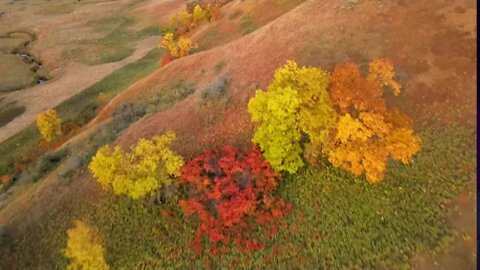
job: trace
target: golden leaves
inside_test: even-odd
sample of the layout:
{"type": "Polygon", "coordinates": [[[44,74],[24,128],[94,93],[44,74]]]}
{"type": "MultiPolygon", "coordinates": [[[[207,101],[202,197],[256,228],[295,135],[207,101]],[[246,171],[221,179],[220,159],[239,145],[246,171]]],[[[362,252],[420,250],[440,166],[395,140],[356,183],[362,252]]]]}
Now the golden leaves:
{"type": "Polygon", "coordinates": [[[193,41],[187,37],[181,36],[175,44],[175,42],[173,33],[166,33],[158,47],[161,48],[168,50],[171,56],[177,58],[183,57],[189,55],[190,51],[198,46],[193,41]]]}
{"type": "Polygon", "coordinates": [[[105,261],[104,256],[104,249],[101,238],[99,237],[98,232],[95,228],[89,226],[83,222],[76,220],[75,222],[75,227],[67,231],[68,237],[67,246],[64,252],[65,256],[71,259],[71,263],[66,268],[74,270],[87,269],[106,270],[110,268],[105,261]]]}
{"type": "Polygon", "coordinates": [[[37,121],[37,126],[42,136],[45,140],[49,142],[54,140],[57,137],[61,135],[61,120],[58,116],[55,110],[50,108],[46,111],[38,115],[37,118],[36,123],[37,121]]]}
{"type": "Polygon", "coordinates": [[[172,178],[180,176],[180,169],[184,163],[183,158],[172,151],[167,147],[175,140],[175,134],[170,131],[161,136],[154,136],[152,140],[140,139],[135,147],[132,147],[131,153],[126,153],[117,146],[112,150],[108,145],[101,148],[92,159],[89,168],[93,175],[104,189],[113,189],[114,194],[124,194],[136,199],[142,197],[163,186],[171,184],[172,178]]]}
{"type": "Polygon", "coordinates": [[[401,85],[393,79],[394,75],[395,75],[393,65],[391,61],[387,59],[373,59],[369,64],[369,73],[367,77],[367,80],[376,82],[382,86],[388,86],[392,88],[394,95],[398,96],[401,92],[401,85]]]}

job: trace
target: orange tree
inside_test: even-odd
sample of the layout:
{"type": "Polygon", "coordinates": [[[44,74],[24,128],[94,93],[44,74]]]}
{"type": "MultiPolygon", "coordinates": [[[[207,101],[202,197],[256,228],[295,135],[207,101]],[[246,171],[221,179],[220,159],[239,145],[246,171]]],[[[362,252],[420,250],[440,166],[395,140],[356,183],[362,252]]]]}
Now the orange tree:
{"type": "Polygon", "coordinates": [[[386,170],[386,165],[390,157],[406,164],[412,161],[413,155],[420,150],[420,138],[413,133],[412,124],[409,118],[396,109],[392,110],[388,109],[383,94],[383,86],[391,87],[395,95],[400,94],[401,87],[393,78],[393,67],[388,60],[377,59],[370,62],[369,74],[366,79],[362,76],[357,65],[353,63],[349,63],[336,66],[331,77],[330,96],[333,103],[342,115],[337,123],[334,133],[327,147],[323,149],[329,160],[334,166],[343,168],[357,175],[365,173],[368,181],[374,183],[381,181],[386,170]]]}

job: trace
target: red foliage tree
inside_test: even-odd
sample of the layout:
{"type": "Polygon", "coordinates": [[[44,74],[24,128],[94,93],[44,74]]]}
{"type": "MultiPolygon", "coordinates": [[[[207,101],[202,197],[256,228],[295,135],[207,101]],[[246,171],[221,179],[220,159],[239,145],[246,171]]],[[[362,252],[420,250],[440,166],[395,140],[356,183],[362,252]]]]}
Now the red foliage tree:
{"type": "Polygon", "coordinates": [[[229,243],[234,242],[240,251],[252,251],[264,248],[262,243],[250,237],[256,225],[273,225],[273,235],[278,228],[274,222],[280,219],[291,209],[291,205],[287,204],[282,200],[276,200],[272,194],[276,188],[280,177],[263,158],[262,154],[257,147],[247,152],[240,152],[230,146],[226,146],[221,150],[207,152],[197,157],[185,164],[181,171],[182,176],[180,181],[187,186],[189,198],[179,201],[180,207],[187,217],[197,213],[201,223],[194,239],[194,246],[197,252],[203,252],[202,239],[205,235],[208,241],[214,246],[211,250],[215,255],[218,251],[225,252],[229,243]]]}

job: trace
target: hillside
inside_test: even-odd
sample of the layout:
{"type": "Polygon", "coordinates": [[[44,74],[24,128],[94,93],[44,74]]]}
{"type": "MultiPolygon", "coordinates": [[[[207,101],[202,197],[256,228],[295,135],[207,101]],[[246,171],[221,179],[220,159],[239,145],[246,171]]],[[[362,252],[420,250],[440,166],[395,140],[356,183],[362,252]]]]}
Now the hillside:
{"type": "MultiPolygon", "coordinates": [[[[112,269],[317,268],[340,269],[474,269],[476,264],[475,213],[476,141],[476,2],[469,0],[452,2],[444,1],[247,0],[219,1],[218,18],[202,21],[182,36],[198,44],[185,56],[176,58],[166,49],[157,48],[159,41],[170,29],[170,17],[188,8],[187,0],[106,1],[57,1],[55,10],[39,0],[36,7],[21,8],[22,3],[0,4],[0,9],[10,10],[0,32],[25,31],[35,33],[35,40],[24,47],[43,62],[49,82],[1,93],[0,102],[6,108],[22,106],[24,110],[12,117],[7,109],[0,116],[10,119],[0,129],[0,173],[3,182],[0,197],[0,269],[63,269],[73,262],[64,253],[74,220],[82,220],[97,231],[103,251],[101,260],[112,269]],[[340,120],[325,139],[336,143],[325,143],[315,162],[310,162],[308,148],[314,137],[301,123],[298,128],[302,165],[294,172],[281,169],[293,154],[277,165],[267,146],[289,137],[291,130],[282,129],[280,139],[272,137],[279,130],[269,127],[267,141],[261,141],[257,135],[263,123],[254,121],[251,102],[259,96],[259,88],[272,93],[266,100],[270,110],[258,110],[266,114],[284,110],[278,125],[303,119],[286,113],[294,98],[277,105],[270,85],[282,76],[276,74],[290,59],[302,67],[322,68],[329,79],[326,88],[332,104],[337,104],[334,87],[342,74],[336,70],[344,63],[356,63],[363,74],[370,74],[373,59],[387,59],[394,65],[394,78],[401,86],[401,94],[381,90],[387,109],[394,108],[403,113],[406,120],[393,120],[391,126],[403,121],[418,138],[418,151],[407,138],[395,145],[398,149],[386,154],[384,176],[374,182],[365,157],[362,173],[356,173],[353,163],[336,163],[332,154],[342,142],[340,120]],[[96,173],[91,165],[104,145],[119,146],[126,151],[142,139],[151,139],[168,131],[176,133],[167,158],[162,144],[156,153],[145,148],[119,165],[109,165],[108,156],[96,165],[104,171],[109,167],[125,170],[122,184],[105,185],[115,173],[96,173]],[[155,171],[158,187],[137,198],[128,193],[128,182],[150,177],[133,165],[157,156],[156,164],[168,164],[177,155],[183,160],[176,173],[167,175],[173,184],[166,186],[160,166],[155,171]],[[53,142],[45,142],[35,123],[38,114],[48,108],[55,108],[62,122],[61,133],[53,142]],[[235,191],[226,191],[220,198],[215,187],[202,201],[196,197],[223,178],[235,182],[235,191]],[[218,162],[223,171],[203,184],[191,184],[211,172],[218,162]],[[236,192],[244,192],[250,182],[257,195],[234,200],[236,192]],[[201,165],[200,161],[220,153],[229,157],[201,165]],[[227,145],[240,150],[235,152],[212,152],[227,145]],[[237,170],[249,179],[246,184],[238,184],[237,170]],[[397,158],[399,151],[412,151],[411,158],[397,158]],[[250,151],[253,137],[261,152],[250,151]],[[230,177],[225,165],[235,159],[230,177]],[[210,202],[222,198],[233,205],[221,206],[222,202],[210,202]],[[66,23],[71,32],[62,32],[66,23]],[[241,151],[250,156],[243,161],[241,151]],[[35,19],[42,23],[33,28],[35,19]],[[22,22],[13,29],[16,19],[22,22]]],[[[341,106],[329,121],[351,115],[363,121],[360,115],[371,100],[353,93],[375,87],[368,83],[357,88],[352,78],[344,102],[355,102],[355,98],[366,99],[346,115],[341,106]]],[[[359,151],[367,157],[368,146],[362,144],[348,149],[347,160],[359,151]]],[[[321,84],[320,75],[310,75],[317,79],[302,82],[299,88],[321,84]]],[[[372,144],[382,141],[380,126],[375,126],[372,144]]],[[[92,269],[103,269],[98,260],[92,269]]],[[[275,153],[292,149],[287,145],[275,153]]],[[[143,189],[137,181],[135,192],[143,189]]],[[[351,137],[362,133],[358,128],[351,137]]],[[[310,126],[322,120],[317,117],[310,126]]]]}

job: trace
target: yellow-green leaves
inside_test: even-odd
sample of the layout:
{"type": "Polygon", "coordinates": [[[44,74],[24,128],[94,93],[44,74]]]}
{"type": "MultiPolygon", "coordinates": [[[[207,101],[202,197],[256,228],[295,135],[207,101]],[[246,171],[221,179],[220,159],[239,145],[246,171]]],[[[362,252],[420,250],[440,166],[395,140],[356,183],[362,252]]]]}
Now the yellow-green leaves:
{"type": "Polygon", "coordinates": [[[250,100],[248,107],[254,121],[261,122],[253,138],[253,142],[257,143],[264,152],[265,159],[269,161],[273,168],[280,171],[283,170],[293,173],[300,167],[304,165],[300,155],[302,151],[300,144],[300,140],[301,136],[297,121],[297,114],[300,103],[296,90],[288,87],[286,88],[277,88],[272,91],[266,92],[258,90],[255,98],[250,100]]]}
{"type": "Polygon", "coordinates": [[[302,149],[300,144],[301,134],[303,132],[309,135],[311,147],[318,148],[326,139],[330,129],[335,123],[336,115],[330,104],[327,89],[329,78],[328,73],[318,68],[305,67],[299,68],[295,62],[289,60],[286,65],[275,72],[274,80],[268,87],[266,92],[257,91],[256,96],[249,102],[249,110],[253,121],[261,123],[255,134],[253,140],[264,152],[264,156],[276,170],[294,173],[303,165],[302,156],[302,149]]]}
{"type": "Polygon", "coordinates": [[[167,147],[172,143],[176,135],[172,132],[168,132],[161,136],[154,136],[152,140],[140,139],[135,147],[132,147],[131,153],[126,153],[118,146],[112,149],[107,145],[101,148],[92,159],[89,168],[93,175],[104,189],[112,189],[115,194],[122,194],[127,195],[135,199],[141,198],[162,187],[171,184],[172,178],[180,176],[180,169],[184,163],[183,158],[172,151],[167,147]]]}
{"type": "Polygon", "coordinates": [[[61,135],[61,120],[57,115],[56,111],[55,110],[50,108],[46,111],[42,113],[37,116],[37,126],[42,136],[45,140],[49,142],[55,139],[56,137],[61,135]]]}
{"type": "Polygon", "coordinates": [[[67,246],[64,252],[65,256],[71,259],[70,263],[67,267],[68,270],[80,270],[85,269],[106,270],[110,268],[106,263],[104,257],[104,247],[96,229],[87,225],[84,222],[76,220],[74,228],[67,231],[68,235],[67,246]]]}

